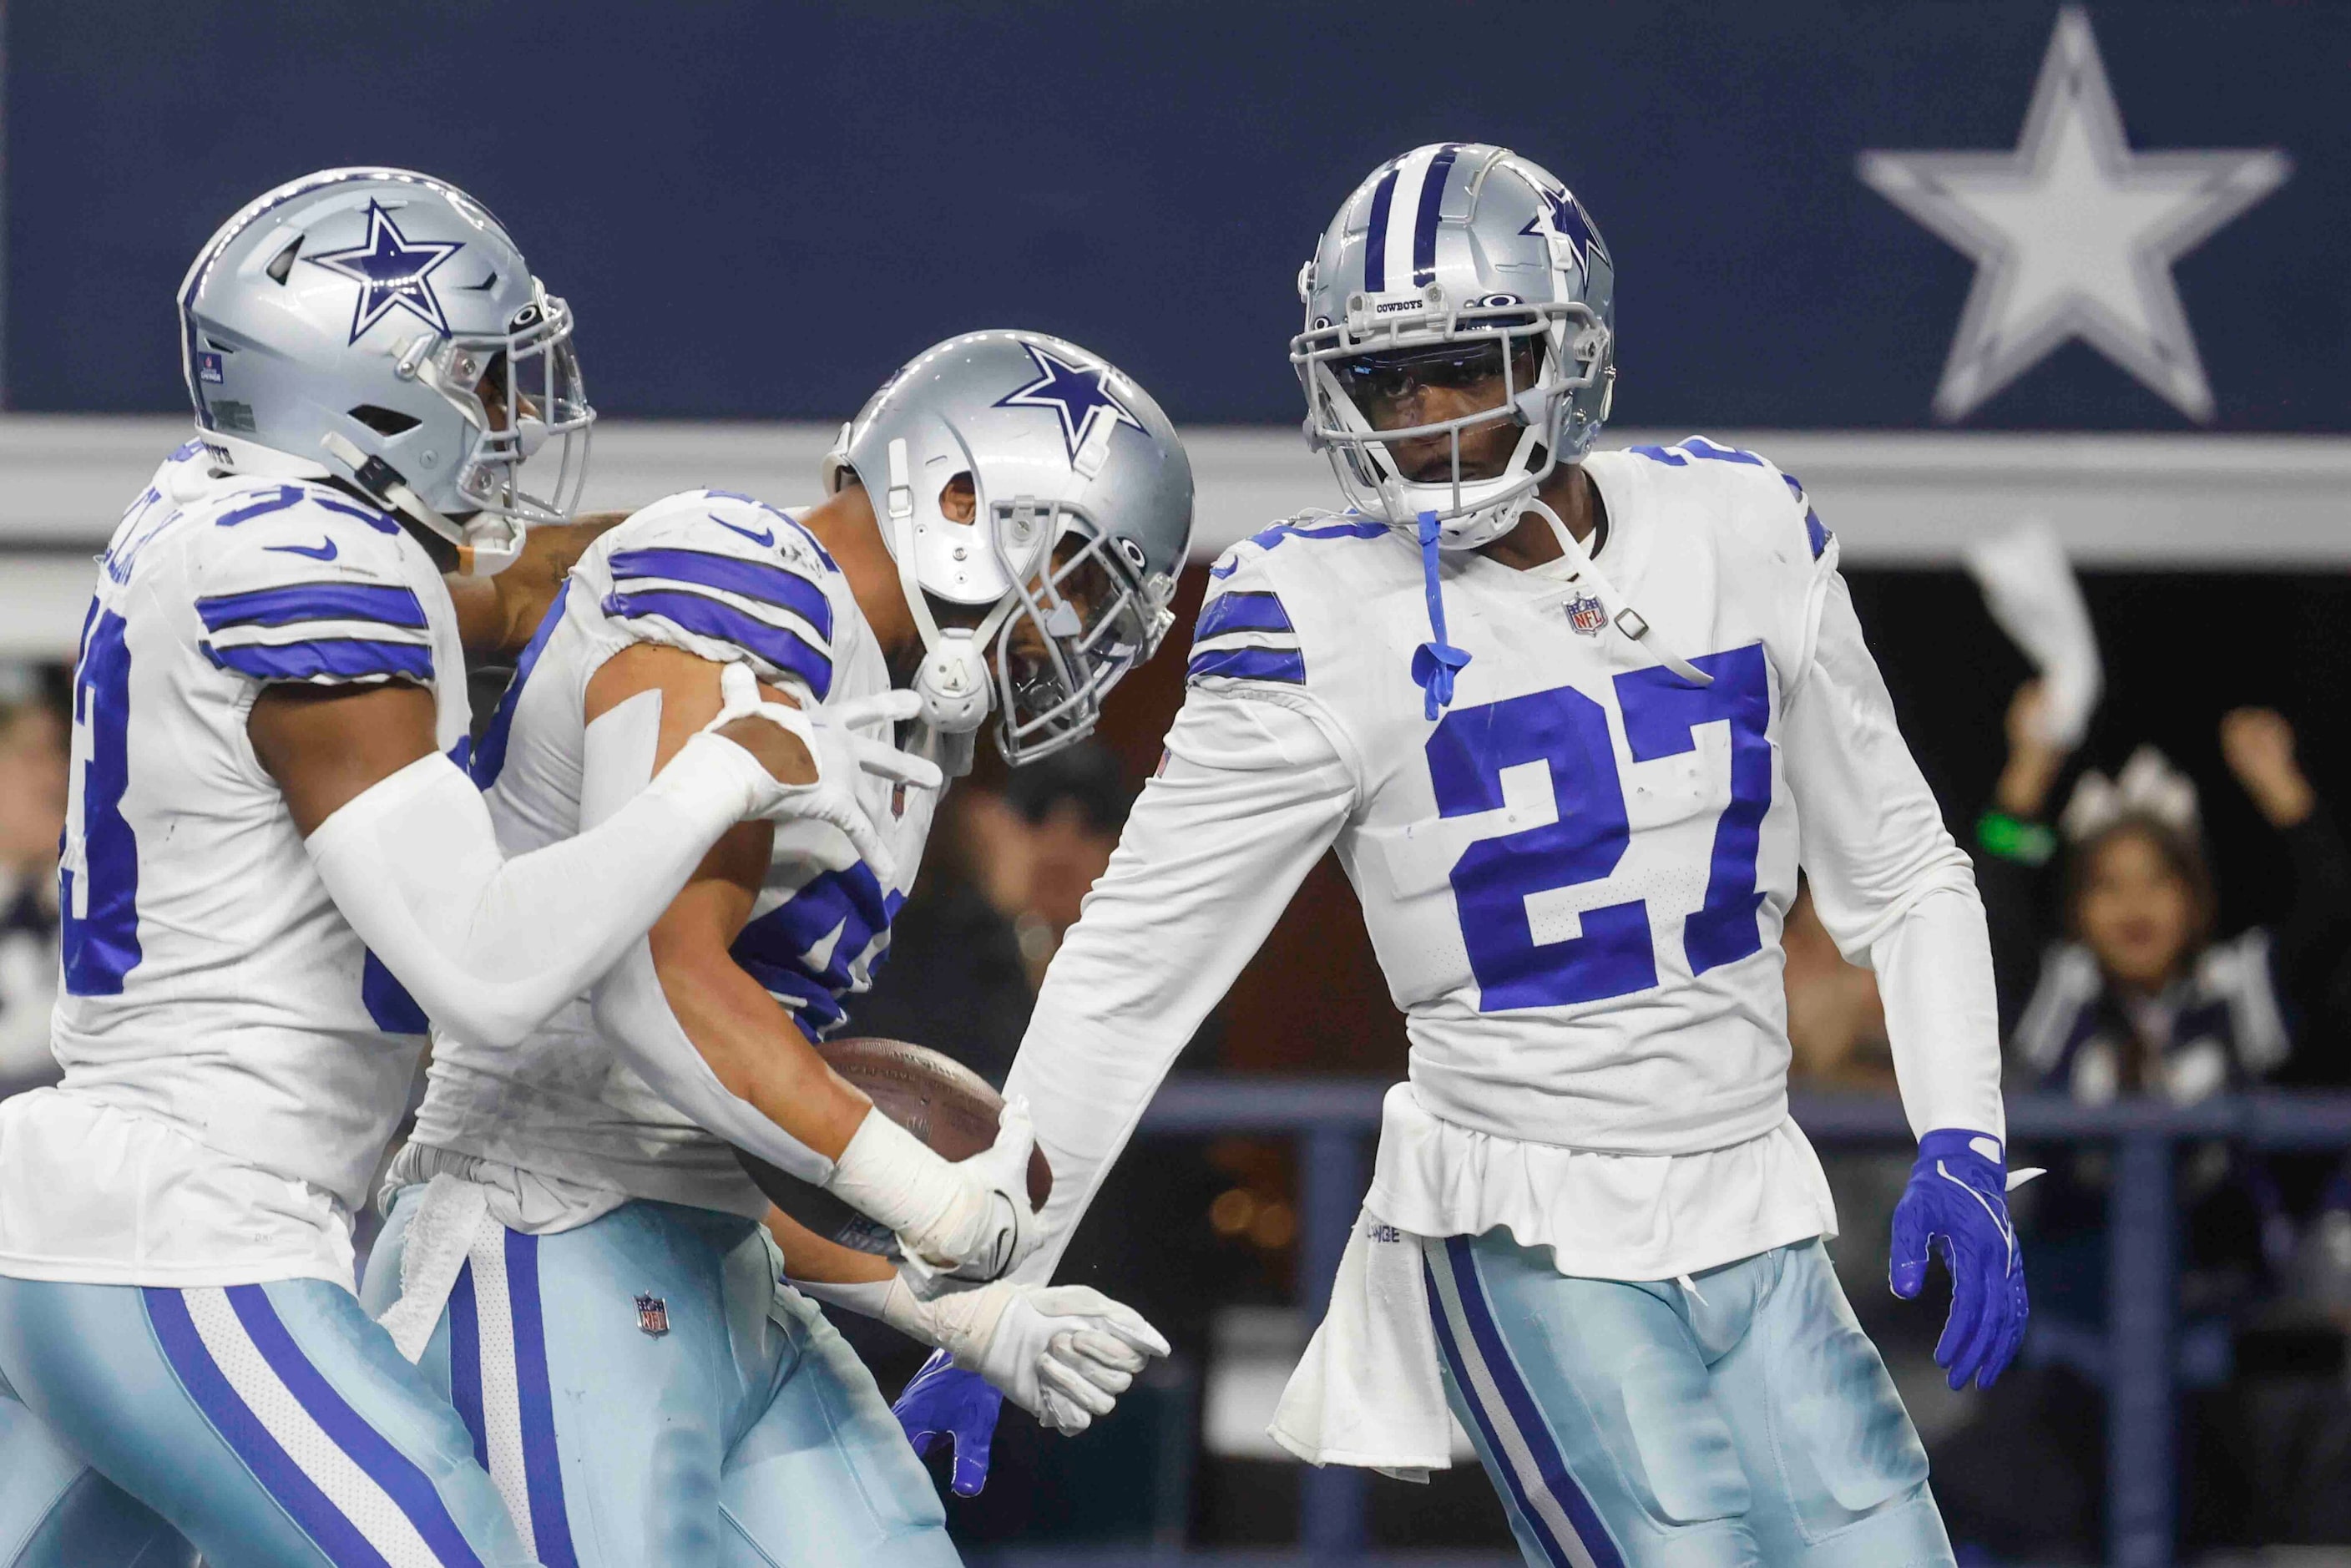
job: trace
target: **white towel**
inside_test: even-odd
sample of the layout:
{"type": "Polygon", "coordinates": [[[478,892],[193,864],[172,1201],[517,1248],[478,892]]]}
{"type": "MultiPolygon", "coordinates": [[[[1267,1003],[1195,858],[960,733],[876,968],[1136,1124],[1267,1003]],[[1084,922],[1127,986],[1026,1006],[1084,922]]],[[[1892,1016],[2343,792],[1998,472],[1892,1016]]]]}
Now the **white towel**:
{"type": "Polygon", "coordinates": [[[2043,740],[2069,749],[2080,745],[2102,692],[2103,670],[2096,638],[2074,573],[2053,528],[2039,519],[2026,519],[2001,535],[1970,541],[1965,549],[1966,563],[1983,591],[1991,614],[2032,662],[2043,679],[2047,694],[2043,740]]]}
{"type": "Polygon", "coordinates": [[[1285,1389],[1269,1433],[1278,1444],[1309,1462],[1374,1468],[1408,1480],[1426,1480],[1428,1471],[1451,1468],[1453,1428],[1441,1382],[1418,1238],[1389,1225],[1366,1207],[1360,1215],[1342,1260],[1327,1312],[1285,1389]]]}
{"type": "Polygon", "coordinates": [[[496,1223],[490,1218],[487,1188],[444,1173],[432,1177],[405,1232],[401,1270],[402,1296],[377,1320],[392,1335],[402,1356],[413,1364],[420,1359],[478,1236],[496,1223]]]}

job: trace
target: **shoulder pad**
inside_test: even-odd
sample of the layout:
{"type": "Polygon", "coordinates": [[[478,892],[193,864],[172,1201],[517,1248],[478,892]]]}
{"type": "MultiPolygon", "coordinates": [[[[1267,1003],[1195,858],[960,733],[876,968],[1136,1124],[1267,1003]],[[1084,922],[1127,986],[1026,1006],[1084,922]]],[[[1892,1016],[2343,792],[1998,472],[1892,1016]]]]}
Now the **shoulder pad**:
{"type": "Polygon", "coordinates": [[[214,665],[265,683],[365,684],[400,678],[430,685],[434,674],[428,615],[404,550],[400,524],[378,510],[319,485],[256,483],[207,499],[189,522],[196,528],[195,608],[204,631],[199,648],[214,665]]]}
{"type": "Polygon", "coordinates": [[[582,567],[601,567],[589,574],[602,612],[632,639],[665,643],[717,662],[747,661],[764,679],[796,679],[821,701],[829,693],[832,676],[833,605],[826,586],[839,570],[812,536],[779,509],[731,492],[697,490],[665,498],[636,513],[604,538],[582,567]]]}
{"type": "Polygon", "coordinates": [[[1626,450],[1669,468],[1687,468],[1719,475],[1732,492],[1751,495],[1755,503],[1776,514],[1785,503],[1792,503],[1793,515],[1802,519],[1809,557],[1816,561],[1825,554],[1834,538],[1819,518],[1798,479],[1752,451],[1723,445],[1699,435],[1692,435],[1671,446],[1638,445],[1626,450]]]}
{"type": "Polygon", "coordinates": [[[1376,538],[1391,531],[1387,524],[1354,514],[1337,514],[1315,508],[1276,523],[1239,541],[1226,551],[1209,570],[1213,579],[1229,578],[1242,564],[1263,556],[1293,538],[1314,541],[1345,538],[1376,538]]]}

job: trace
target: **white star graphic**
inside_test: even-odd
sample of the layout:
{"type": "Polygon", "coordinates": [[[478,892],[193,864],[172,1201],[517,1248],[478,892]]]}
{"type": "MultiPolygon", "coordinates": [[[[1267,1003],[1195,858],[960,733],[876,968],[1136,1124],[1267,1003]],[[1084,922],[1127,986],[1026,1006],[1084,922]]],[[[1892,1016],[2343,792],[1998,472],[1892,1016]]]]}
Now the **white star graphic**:
{"type": "Polygon", "coordinates": [[[2197,423],[2210,422],[2215,404],[2170,269],[2177,259],[2282,184],[2292,170],[2288,155],[2278,150],[2132,152],[2085,12],[2071,5],[2060,13],[2015,152],[1863,152],[1859,178],[1978,263],[1977,274],[1933,405],[1938,418],[1961,420],[2069,339],[2079,337],[2197,423]]]}

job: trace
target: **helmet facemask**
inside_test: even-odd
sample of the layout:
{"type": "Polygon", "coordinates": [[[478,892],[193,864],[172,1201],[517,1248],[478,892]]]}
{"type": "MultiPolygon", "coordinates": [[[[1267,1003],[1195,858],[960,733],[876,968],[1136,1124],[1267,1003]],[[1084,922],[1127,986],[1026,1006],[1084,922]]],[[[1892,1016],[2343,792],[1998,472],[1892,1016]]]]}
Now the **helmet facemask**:
{"type": "Polygon", "coordinates": [[[1055,541],[1046,570],[1027,575],[1011,572],[1016,588],[987,619],[994,627],[991,660],[1000,717],[996,739],[1006,762],[1018,766],[1075,744],[1094,731],[1107,694],[1129,671],[1153,655],[1172,623],[1172,581],[1145,582],[1139,550],[1105,536],[1080,507],[1056,502],[1038,519],[1033,501],[998,503],[997,538],[1018,538],[1041,519],[1055,541]]]}
{"type": "Polygon", "coordinates": [[[456,474],[455,511],[473,513],[463,541],[481,552],[519,546],[523,524],[566,524],[577,509],[586,480],[590,431],[596,415],[587,398],[572,341],[573,319],[566,303],[534,285],[534,301],[518,311],[504,334],[420,339],[402,349],[398,368],[440,393],[478,434],[456,474]],[[536,490],[526,485],[524,475],[535,464],[536,490]]]}
{"type": "Polygon", "coordinates": [[[1526,498],[1535,493],[1561,461],[1580,458],[1597,429],[1576,411],[1577,394],[1601,385],[1603,414],[1613,373],[1608,329],[1589,307],[1574,300],[1531,305],[1508,297],[1446,309],[1434,287],[1424,306],[1407,316],[1377,319],[1363,296],[1350,298],[1348,322],[1314,327],[1294,340],[1291,357],[1309,392],[1309,444],[1331,453],[1342,488],[1357,511],[1393,525],[1410,527],[1426,512],[1437,516],[1449,548],[1475,548],[1509,530],[1526,498]],[[1382,406],[1411,385],[1448,386],[1489,377],[1499,380],[1501,394],[1492,406],[1434,423],[1382,428],[1382,406]],[[1492,473],[1473,473],[1462,457],[1464,434],[1506,422],[1521,432],[1507,460],[1492,473]],[[1413,480],[1388,444],[1442,437],[1451,451],[1447,473],[1434,480],[1413,480]]]}

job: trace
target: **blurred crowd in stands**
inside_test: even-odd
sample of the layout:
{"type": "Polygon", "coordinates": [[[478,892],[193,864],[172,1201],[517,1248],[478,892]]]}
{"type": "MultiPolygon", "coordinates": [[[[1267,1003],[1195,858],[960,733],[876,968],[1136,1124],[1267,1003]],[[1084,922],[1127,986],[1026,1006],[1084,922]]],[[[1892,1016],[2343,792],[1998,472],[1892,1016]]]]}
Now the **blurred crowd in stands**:
{"type": "MultiPolygon", "coordinates": [[[[2271,889],[2266,921],[2223,929],[2197,785],[2153,747],[2137,747],[2110,778],[2052,738],[2048,691],[2032,680],[2009,704],[2005,758],[1989,800],[1944,802],[1974,856],[1993,941],[2010,1091],[2096,1102],[2153,1094],[2179,1103],[2267,1087],[2351,1088],[2351,862],[2335,819],[2298,761],[2295,731],[2278,712],[2241,707],[2218,719],[2218,753],[2229,779],[2280,843],[2287,886],[2271,889]]],[[[2220,1144],[2182,1147],[2177,1167],[2184,1532],[2189,1544],[2351,1541],[2351,1166],[2341,1153],[2273,1157],[2220,1144]]],[[[1933,1455],[1937,1490],[1958,1536],[2002,1555],[2094,1561],[2101,1527],[2107,1155],[2094,1145],[2036,1146],[2022,1140],[2011,1163],[2050,1168],[2015,1198],[2035,1313],[2020,1366],[1991,1392],[1951,1395],[1930,1363],[1941,1312],[1896,1304],[1883,1288],[1886,1226],[1908,1166],[1900,1150],[1824,1150],[1846,1242],[1835,1249],[1849,1296],[1886,1357],[1933,1455]]],[[[1014,772],[989,767],[951,794],[876,991],[853,1010],[854,1030],[947,1049],[999,1082],[1021,1038],[1041,976],[1111,855],[1150,758],[1139,729],[1014,772]]],[[[1109,1508],[1117,1468],[1155,1446],[1157,1471],[1193,1476],[1196,1399],[1216,1313],[1238,1304],[1279,1309],[1294,1289],[1296,1176],[1285,1141],[1231,1137],[1175,1145],[1122,1166],[1069,1261],[1074,1277],[1099,1277],[1160,1322],[1182,1350],[1165,1379],[1186,1386],[1090,1446],[1052,1444],[1009,1422],[998,1455],[1037,1479],[956,1507],[967,1540],[1003,1540],[1109,1508]]],[[[55,866],[69,757],[63,671],[0,665],[0,1095],[55,1079],[47,1043],[58,923],[55,866]]],[[[1357,996],[1296,998],[1304,978],[1245,980],[1182,1065],[1191,1071],[1310,1067],[1395,1077],[1404,1043],[1376,977],[1343,955],[1330,960],[1357,996]],[[1268,1054],[1258,1035],[1298,1032],[1282,1002],[1327,1010],[1328,1038],[1306,1051],[1268,1054]]],[[[1801,896],[1784,934],[1789,1028],[1799,1091],[1891,1095],[1896,1086],[1873,977],[1845,962],[1801,896]]],[[[1253,975],[1358,941],[1355,915],[1329,866],[1317,873],[1253,975]]],[[[1441,1479],[1403,1509],[1374,1509],[1383,1544],[1438,1544],[1492,1520],[1489,1496],[1441,1479]]],[[[1212,1462],[1170,1504],[1196,1538],[1233,1539],[1216,1521],[1287,1516],[1212,1462]]],[[[888,1387],[920,1354],[852,1324],[888,1387]]],[[[1174,674],[1149,705],[1174,710],[1174,674]]]]}

